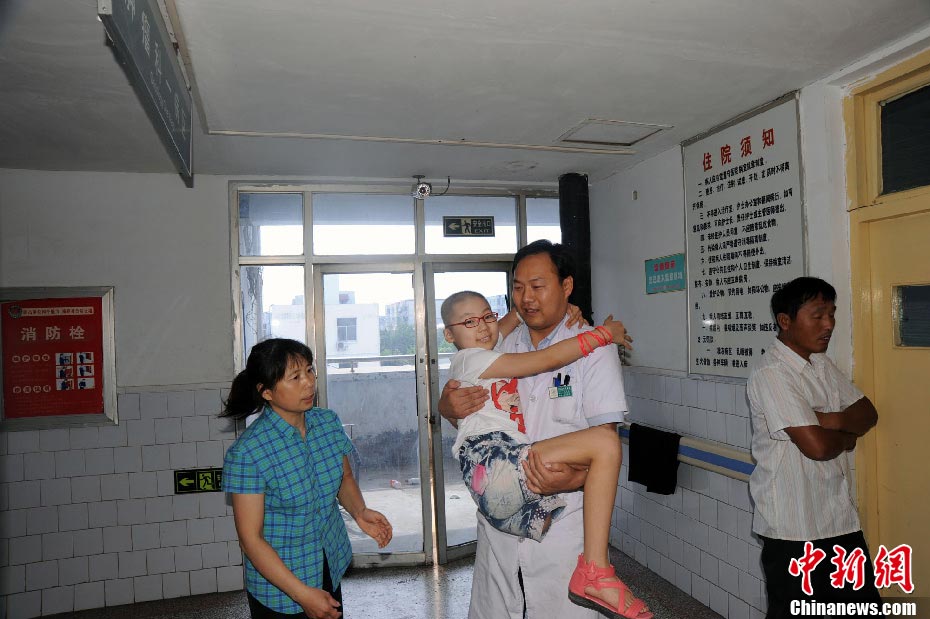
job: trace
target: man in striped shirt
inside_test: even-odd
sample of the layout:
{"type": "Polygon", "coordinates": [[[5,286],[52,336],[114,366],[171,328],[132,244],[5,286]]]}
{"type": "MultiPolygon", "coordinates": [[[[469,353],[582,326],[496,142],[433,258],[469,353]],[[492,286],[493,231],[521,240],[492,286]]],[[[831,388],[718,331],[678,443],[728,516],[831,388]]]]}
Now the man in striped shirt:
{"type": "Polygon", "coordinates": [[[757,464],[750,478],[750,491],[755,503],[753,530],[762,540],[762,562],[768,597],[767,619],[790,617],[791,600],[879,602],[872,565],[851,491],[849,455],[857,440],[877,423],[877,413],[871,402],[836,367],[825,354],[835,326],[836,291],[827,281],[803,276],[788,283],[772,296],[771,308],[779,329],[777,338],[751,370],[748,386],[753,431],[752,454],[757,464]],[[865,584],[856,591],[851,581],[858,570],[865,584]],[[837,557],[853,569],[840,571],[832,560],[837,557]]]}

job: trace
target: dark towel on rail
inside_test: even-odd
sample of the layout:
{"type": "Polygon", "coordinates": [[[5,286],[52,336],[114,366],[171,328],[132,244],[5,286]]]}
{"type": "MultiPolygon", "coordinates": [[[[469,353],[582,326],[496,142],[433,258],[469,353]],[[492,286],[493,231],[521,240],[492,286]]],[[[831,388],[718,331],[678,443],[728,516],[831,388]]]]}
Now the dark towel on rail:
{"type": "Polygon", "coordinates": [[[630,425],[629,438],[629,460],[628,477],[630,481],[637,482],[646,486],[647,491],[667,495],[674,493],[677,482],[679,435],[634,423],[630,425]]]}

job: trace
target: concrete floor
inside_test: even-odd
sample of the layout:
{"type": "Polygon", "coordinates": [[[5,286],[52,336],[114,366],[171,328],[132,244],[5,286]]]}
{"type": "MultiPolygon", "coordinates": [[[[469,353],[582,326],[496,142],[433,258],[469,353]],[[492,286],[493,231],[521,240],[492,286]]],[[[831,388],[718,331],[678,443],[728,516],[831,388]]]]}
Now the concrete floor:
{"type": "MultiPolygon", "coordinates": [[[[346,606],[345,619],[369,619],[373,617],[390,617],[394,619],[466,619],[474,559],[468,558],[443,566],[357,570],[353,571],[343,583],[343,595],[346,606]]],[[[50,616],[59,619],[250,619],[245,592],[232,592],[142,603],[50,616]]],[[[645,600],[658,619],[722,619],[717,614],[618,550],[611,549],[611,558],[619,575],[637,595],[645,600]]]]}

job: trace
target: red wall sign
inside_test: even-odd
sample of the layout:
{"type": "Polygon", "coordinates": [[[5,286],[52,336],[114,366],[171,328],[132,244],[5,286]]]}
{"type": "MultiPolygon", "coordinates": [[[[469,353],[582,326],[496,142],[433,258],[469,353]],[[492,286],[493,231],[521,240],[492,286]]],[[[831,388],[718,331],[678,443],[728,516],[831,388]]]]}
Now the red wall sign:
{"type": "Polygon", "coordinates": [[[104,413],[103,368],[103,330],[102,297],[85,297],[20,300],[0,303],[2,320],[3,409],[5,419],[104,413]]]}

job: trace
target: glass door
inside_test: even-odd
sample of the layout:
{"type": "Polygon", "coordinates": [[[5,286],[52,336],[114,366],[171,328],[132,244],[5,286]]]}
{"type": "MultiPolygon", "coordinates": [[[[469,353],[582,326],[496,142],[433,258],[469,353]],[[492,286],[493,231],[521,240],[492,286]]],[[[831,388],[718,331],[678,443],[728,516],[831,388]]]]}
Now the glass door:
{"type": "Polygon", "coordinates": [[[432,326],[429,333],[431,402],[430,426],[432,454],[434,466],[434,509],[436,513],[436,539],[437,557],[440,564],[475,552],[476,539],[476,508],[463,482],[458,462],[453,457],[451,451],[456,431],[449,423],[442,419],[438,412],[438,399],[447,380],[450,361],[455,352],[454,346],[444,340],[440,307],[445,298],[458,291],[471,290],[481,293],[487,298],[492,309],[502,316],[508,312],[508,280],[509,264],[502,262],[435,264],[424,266],[427,298],[427,323],[432,326]]]}
{"type": "Polygon", "coordinates": [[[420,440],[427,421],[419,413],[418,390],[417,348],[418,344],[414,276],[411,267],[397,271],[378,264],[378,271],[369,270],[363,265],[328,265],[320,267],[315,277],[316,301],[315,305],[316,349],[323,352],[318,360],[321,403],[338,414],[356,450],[350,457],[355,474],[368,506],[385,514],[393,524],[393,541],[385,549],[378,549],[376,543],[361,531],[346,512],[344,517],[352,545],[355,565],[420,564],[430,561],[432,553],[431,515],[429,509],[429,482],[429,458],[425,440],[420,440]]]}

